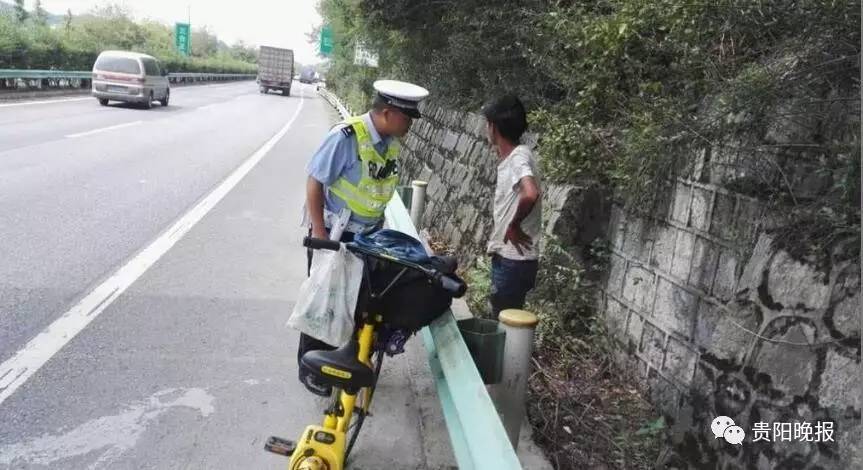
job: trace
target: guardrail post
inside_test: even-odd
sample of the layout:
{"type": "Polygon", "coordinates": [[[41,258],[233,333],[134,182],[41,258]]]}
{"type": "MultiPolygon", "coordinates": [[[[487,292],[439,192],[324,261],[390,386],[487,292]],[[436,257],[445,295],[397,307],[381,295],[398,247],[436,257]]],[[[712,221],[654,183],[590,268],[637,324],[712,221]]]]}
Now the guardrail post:
{"type": "Polygon", "coordinates": [[[525,399],[534,343],[534,333],[539,320],[535,314],[523,310],[509,309],[502,311],[499,315],[500,323],[506,333],[502,377],[502,381],[494,387],[495,402],[499,412],[502,416],[502,421],[513,448],[517,448],[521,426],[525,413],[525,399]]]}
{"type": "Polygon", "coordinates": [[[424,214],[427,182],[419,180],[414,180],[412,183],[412,189],[410,209],[410,216],[413,223],[417,230],[422,230],[422,219],[424,214]]]}

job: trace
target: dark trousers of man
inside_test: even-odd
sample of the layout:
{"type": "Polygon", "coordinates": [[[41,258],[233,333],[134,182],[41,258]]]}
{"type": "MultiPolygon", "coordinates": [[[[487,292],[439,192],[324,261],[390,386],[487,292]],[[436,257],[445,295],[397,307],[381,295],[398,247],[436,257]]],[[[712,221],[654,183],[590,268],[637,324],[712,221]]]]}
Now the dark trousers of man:
{"type": "Polygon", "coordinates": [[[535,285],[538,268],[538,260],[512,260],[496,254],[492,256],[490,305],[492,309],[493,318],[497,318],[498,314],[503,310],[510,309],[522,309],[525,304],[526,295],[535,285]]]}
{"type": "MultiPolygon", "coordinates": [[[[332,350],[336,348],[326,343],[316,339],[301,332],[299,342],[297,360],[299,361],[306,352],[314,350],[332,350]]],[[[308,248],[307,255],[307,275],[310,275],[311,266],[314,250],[308,248]]],[[[354,233],[350,232],[344,232],[340,240],[344,243],[353,241],[354,233]]],[[[302,375],[302,370],[299,371],[302,375]]]]}

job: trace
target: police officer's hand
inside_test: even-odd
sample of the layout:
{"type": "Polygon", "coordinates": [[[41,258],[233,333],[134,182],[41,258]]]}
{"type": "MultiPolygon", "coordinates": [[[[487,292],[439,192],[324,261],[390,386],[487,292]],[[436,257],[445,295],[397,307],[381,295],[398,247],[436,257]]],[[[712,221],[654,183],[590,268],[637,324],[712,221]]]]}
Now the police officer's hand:
{"type": "Polygon", "coordinates": [[[312,238],[323,239],[328,239],[329,237],[326,231],[323,227],[314,227],[312,228],[312,232],[311,234],[312,238]]]}
{"type": "Polygon", "coordinates": [[[532,239],[524,232],[519,224],[510,223],[507,228],[504,239],[504,243],[511,243],[516,249],[519,254],[523,255],[524,249],[529,249],[532,244],[532,239]]]}

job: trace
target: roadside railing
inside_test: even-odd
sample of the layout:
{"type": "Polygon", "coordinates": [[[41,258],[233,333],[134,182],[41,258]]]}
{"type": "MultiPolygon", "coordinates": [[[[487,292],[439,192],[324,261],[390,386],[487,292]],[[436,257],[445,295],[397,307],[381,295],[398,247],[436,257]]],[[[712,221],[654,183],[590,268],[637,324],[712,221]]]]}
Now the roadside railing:
{"type": "MultiPolygon", "coordinates": [[[[38,70],[0,69],[0,92],[15,92],[51,89],[66,89],[71,90],[78,89],[82,90],[91,88],[92,72],[86,71],[38,70]]],[[[243,80],[252,80],[256,78],[256,74],[229,74],[207,73],[169,73],[167,77],[170,83],[177,84],[186,84],[206,82],[217,82],[243,80]]]]}

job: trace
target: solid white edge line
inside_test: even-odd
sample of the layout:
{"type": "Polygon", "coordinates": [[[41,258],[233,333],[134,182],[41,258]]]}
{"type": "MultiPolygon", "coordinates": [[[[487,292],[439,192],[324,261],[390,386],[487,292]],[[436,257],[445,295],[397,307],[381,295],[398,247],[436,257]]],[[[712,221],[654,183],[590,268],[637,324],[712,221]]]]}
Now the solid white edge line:
{"type": "Polygon", "coordinates": [[[304,102],[303,95],[293,117],[275,134],[212,191],[158,237],[87,295],[78,303],[48,326],[13,356],[0,364],[0,405],[10,396],[129,287],[166,253],[246,176],[289,130],[299,115],[304,102]]]}

